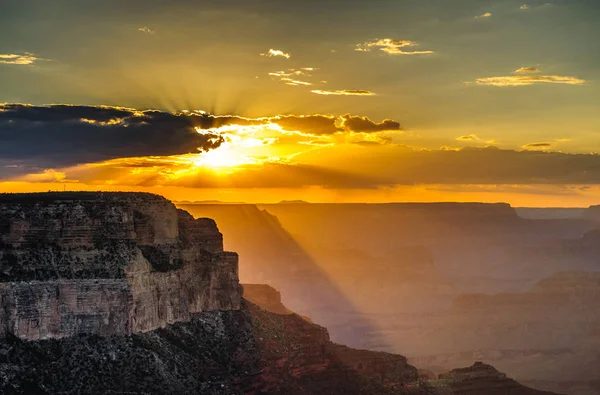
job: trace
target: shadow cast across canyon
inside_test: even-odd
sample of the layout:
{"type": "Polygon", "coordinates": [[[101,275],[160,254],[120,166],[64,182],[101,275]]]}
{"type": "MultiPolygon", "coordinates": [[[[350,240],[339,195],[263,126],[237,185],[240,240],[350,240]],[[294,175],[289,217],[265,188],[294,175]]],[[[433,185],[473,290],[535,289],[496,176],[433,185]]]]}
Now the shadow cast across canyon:
{"type": "MultiPolygon", "coordinates": [[[[240,283],[268,284],[282,293],[282,302],[294,312],[309,317],[313,322],[327,327],[331,334],[332,341],[353,347],[366,348],[365,340],[366,334],[378,332],[375,322],[368,317],[369,312],[360,310],[352,300],[351,295],[345,294],[334,277],[284,228],[277,218],[268,212],[250,204],[179,204],[178,207],[189,212],[196,218],[205,217],[214,219],[223,235],[225,249],[237,252],[240,257],[240,283]]],[[[377,349],[384,349],[390,346],[380,339],[377,349]]]]}

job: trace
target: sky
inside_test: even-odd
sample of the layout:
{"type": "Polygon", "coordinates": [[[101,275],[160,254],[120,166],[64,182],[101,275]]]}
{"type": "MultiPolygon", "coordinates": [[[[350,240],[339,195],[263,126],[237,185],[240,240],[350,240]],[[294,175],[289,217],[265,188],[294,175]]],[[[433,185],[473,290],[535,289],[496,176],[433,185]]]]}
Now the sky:
{"type": "Polygon", "coordinates": [[[52,0],[10,0],[0,3],[0,167],[0,192],[63,190],[141,190],[163,194],[170,199],[269,202],[299,200],[318,202],[454,201],[508,202],[520,206],[584,206],[600,203],[600,23],[600,3],[595,0],[327,0],[169,0],[52,0]]]}

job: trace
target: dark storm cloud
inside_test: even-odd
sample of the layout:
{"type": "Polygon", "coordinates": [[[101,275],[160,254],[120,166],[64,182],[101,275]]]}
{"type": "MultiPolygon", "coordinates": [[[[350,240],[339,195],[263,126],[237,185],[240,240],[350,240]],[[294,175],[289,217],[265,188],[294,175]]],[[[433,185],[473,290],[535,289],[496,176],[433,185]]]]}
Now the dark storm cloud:
{"type": "Polygon", "coordinates": [[[373,121],[366,117],[354,116],[349,115],[351,114],[347,114],[342,117],[342,126],[345,130],[355,132],[369,133],[385,131],[396,131],[401,130],[401,126],[398,122],[391,120],[387,119],[379,123],[373,121]]]}
{"type": "Polygon", "coordinates": [[[0,166],[0,174],[7,172],[15,172],[19,168],[57,168],[124,157],[151,156],[160,156],[193,153],[218,147],[223,140],[219,135],[208,133],[199,134],[194,128],[202,117],[193,117],[183,114],[174,114],[157,111],[138,111],[119,107],[54,105],[48,106],[33,106],[18,104],[0,105],[0,166]]]}

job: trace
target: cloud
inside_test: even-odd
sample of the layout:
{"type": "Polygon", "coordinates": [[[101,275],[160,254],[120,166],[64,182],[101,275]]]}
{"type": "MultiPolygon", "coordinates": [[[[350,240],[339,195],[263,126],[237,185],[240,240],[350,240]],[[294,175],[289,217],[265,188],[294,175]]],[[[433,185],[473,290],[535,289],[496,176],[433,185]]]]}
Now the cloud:
{"type": "Polygon", "coordinates": [[[42,59],[39,58],[30,53],[26,53],[22,54],[0,54],[0,64],[23,65],[30,65],[42,59]]]}
{"type": "Polygon", "coordinates": [[[376,93],[366,90],[312,90],[311,92],[316,94],[323,95],[328,95],[349,96],[374,96],[377,94],[376,93]]]}
{"type": "Polygon", "coordinates": [[[314,84],[305,81],[295,80],[291,78],[290,78],[285,77],[280,79],[288,85],[295,86],[310,86],[314,84]]]}
{"type": "Polygon", "coordinates": [[[415,47],[420,44],[409,40],[398,40],[387,38],[382,39],[377,39],[373,41],[360,44],[357,44],[355,51],[364,52],[369,52],[373,48],[377,48],[386,53],[392,55],[416,55],[431,54],[435,52],[429,50],[423,51],[406,51],[402,49],[405,48],[415,47]]]}
{"type": "Polygon", "coordinates": [[[475,134],[471,134],[467,135],[464,135],[457,138],[456,139],[456,140],[461,141],[476,141],[480,140],[478,136],[475,134]]]}
{"type": "Polygon", "coordinates": [[[273,77],[282,77],[305,76],[312,76],[311,72],[314,71],[319,70],[318,68],[308,67],[304,67],[306,68],[301,68],[297,69],[293,68],[285,70],[281,70],[273,72],[267,74],[273,77]]]}
{"type": "Polygon", "coordinates": [[[318,135],[333,134],[343,130],[337,127],[336,124],[337,117],[324,115],[283,115],[275,117],[269,118],[269,121],[278,125],[282,128],[289,131],[298,131],[302,133],[313,135],[318,135]]]}
{"type": "Polygon", "coordinates": [[[148,162],[153,165],[140,168],[131,168],[128,161],[114,160],[103,163],[79,166],[56,173],[42,172],[38,174],[26,176],[23,180],[34,180],[38,182],[66,182],[73,180],[91,185],[104,184],[107,180],[113,185],[145,187],[158,186],[176,186],[194,188],[293,188],[312,186],[317,186],[329,188],[374,188],[387,182],[377,176],[369,176],[341,170],[330,169],[326,167],[299,163],[271,162],[244,165],[229,173],[219,173],[210,168],[192,166],[188,164],[164,163],[160,161],[154,163],[148,162]]]}
{"type": "Polygon", "coordinates": [[[476,80],[475,84],[480,85],[484,85],[500,87],[517,86],[526,86],[535,84],[546,83],[557,84],[580,85],[585,83],[586,81],[579,78],[568,76],[544,75],[518,75],[514,76],[506,76],[494,77],[480,78],[476,80]]]}
{"type": "Polygon", "coordinates": [[[348,131],[362,133],[369,133],[385,131],[396,131],[401,130],[400,123],[389,119],[387,119],[379,123],[372,121],[368,117],[352,116],[347,114],[341,117],[342,118],[341,127],[348,131]]]}
{"type": "Polygon", "coordinates": [[[526,10],[530,8],[527,4],[524,4],[520,6],[521,11],[522,10],[526,10]]]}
{"type": "Polygon", "coordinates": [[[262,53],[260,54],[261,56],[272,57],[283,57],[287,59],[288,59],[292,56],[291,55],[290,53],[287,53],[277,49],[268,49],[270,50],[266,53],[262,53]]]}
{"type": "Polygon", "coordinates": [[[475,16],[475,19],[486,19],[492,17],[492,13],[488,12],[487,12],[483,14],[478,16],[475,16]]]}
{"type": "MultiPolygon", "coordinates": [[[[600,154],[572,154],[534,150],[515,151],[498,149],[494,147],[478,148],[465,148],[457,151],[449,150],[420,150],[390,146],[367,151],[363,156],[354,154],[350,160],[360,163],[360,168],[367,174],[377,174],[385,179],[391,179],[396,184],[600,184],[600,154]]],[[[549,148],[544,145],[537,149],[549,148]]],[[[548,144],[544,142],[532,144],[548,144]]]]}
{"type": "Polygon", "coordinates": [[[533,150],[548,149],[553,148],[555,144],[550,142],[539,142],[535,143],[530,143],[522,146],[523,149],[528,150],[533,150]]]}
{"type": "Polygon", "coordinates": [[[150,29],[149,27],[144,26],[137,29],[137,30],[143,33],[150,34],[155,34],[155,30],[150,29]]]}
{"type": "MultiPolygon", "coordinates": [[[[392,119],[376,123],[365,117],[348,115],[340,116],[315,114],[311,115],[280,115],[272,117],[249,118],[232,115],[217,116],[198,111],[184,111],[180,113],[171,113],[153,110],[140,111],[123,107],[61,105],[39,106],[19,104],[0,104],[0,178],[8,178],[28,173],[36,173],[46,169],[60,169],[88,163],[97,163],[115,159],[152,157],[156,158],[198,153],[219,147],[223,144],[244,148],[252,146],[275,144],[297,144],[303,141],[310,141],[312,146],[320,138],[323,144],[341,143],[351,138],[352,142],[360,140],[383,141],[384,137],[375,136],[376,132],[400,129],[400,124],[392,119]]],[[[137,167],[143,159],[136,159],[137,167]]]]}
{"type": "Polygon", "coordinates": [[[534,67],[522,67],[514,71],[514,73],[524,74],[525,73],[539,73],[540,71],[538,68],[534,67]]]}
{"type": "Polygon", "coordinates": [[[297,79],[298,76],[308,77],[312,77],[312,72],[318,70],[318,68],[309,67],[305,67],[305,68],[282,70],[268,73],[269,76],[276,80],[277,79],[282,82],[288,85],[293,86],[310,86],[314,84],[311,82],[305,81],[297,79]]]}
{"type": "Polygon", "coordinates": [[[199,134],[196,128],[202,118],[151,110],[147,111],[138,111],[119,107],[62,105],[34,106],[19,104],[2,104],[0,108],[0,166],[15,165],[23,171],[29,168],[59,168],[84,163],[97,162],[115,158],[141,156],[159,156],[195,153],[216,148],[222,143],[222,136],[208,132],[199,134]]]}
{"type": "MultiPolygon", "coordinates": [[[[244,165],[227,173],[216,173],[209,168],[195,166],[178,158],[132,158],[116,159],[102,163],[77,166],[50,172],[41,170],[38,175],[28,176],[31,180],[69,182],[77,181],[92,184],[104,185],[108,180],[114,185],[141,186],[180,186],[200,188],[294,188],[308,186],[320,186],[328,188],[372,188],[421,184],[454,185],[476,184],[492,186],[500,184],[509,185],[534,185],[547,184],[600,185],[600,156],[592,154],[570,154],[532,150],[517,151],[494,148],[466,148],[459,150],[420,150],[392,145],[372,144],[367,141],[351,143],[354,148],[330,146],[320,146],[317,156],[321,158],[321,163],[271,162],[244,165]],[[336,163],[337,170],[328,167],[328,154],[345,152],[344,162],[336,163]]],[[[319,139],[310,143],[321,145],[319,139]]]]}

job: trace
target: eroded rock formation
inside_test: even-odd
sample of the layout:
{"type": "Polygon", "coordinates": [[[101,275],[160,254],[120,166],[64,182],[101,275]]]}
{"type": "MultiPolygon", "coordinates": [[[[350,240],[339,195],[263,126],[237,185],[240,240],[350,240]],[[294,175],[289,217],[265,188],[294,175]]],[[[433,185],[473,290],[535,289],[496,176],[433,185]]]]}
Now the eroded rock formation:
{"type": "Polygon", "coordinates": [[[446,388],[450,390],[452,394],[457,395],[481,394],[492,395],[554,395],[551,392],[541,391],[526,387],[509,378],[504,374],[498,371],[492,366],[479,362],[475,362],[471,367],[455,369],[445,374],[440,375],[437,387],[446,388]]]}
{"type": "Polygon", "coordinates": [[[214,221],[209,219],[196,220],[164,198],[155,195],[139,193],[50,193],[6,195],[0,195],[0,338],[9,334],[25,339],[59,338],[83,333],[106,335],[147,331],[178,321],[189,321],[190,314],[212,310],[236,310],[240,307],[241,289],[238,282],[237,254],[223,251],[222,237],[214,221]]]}

